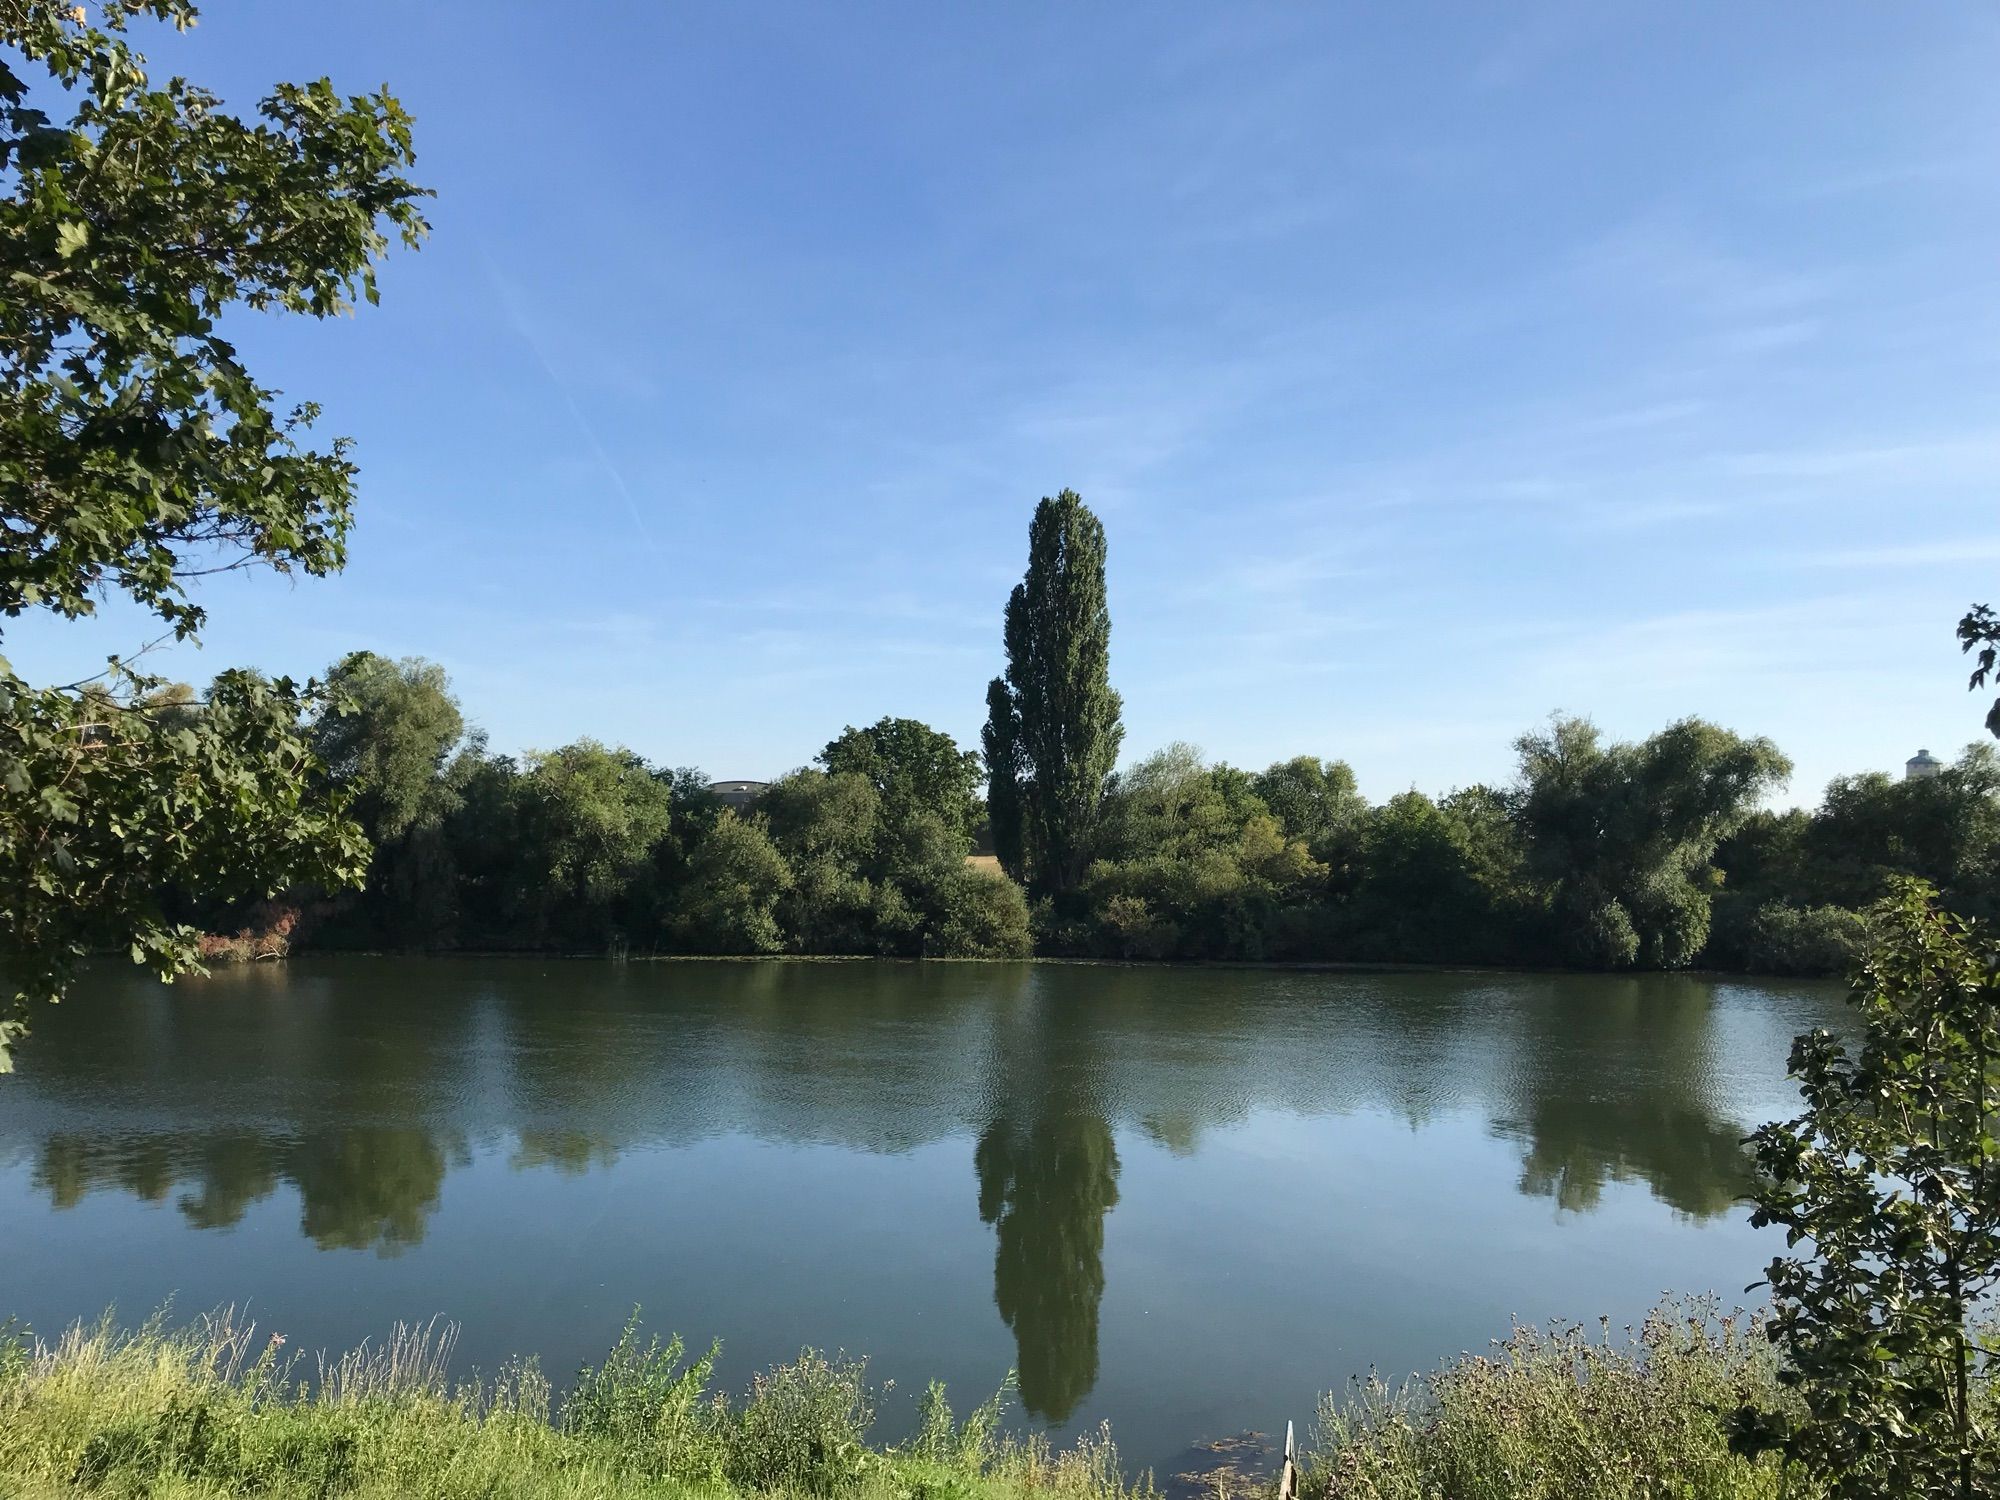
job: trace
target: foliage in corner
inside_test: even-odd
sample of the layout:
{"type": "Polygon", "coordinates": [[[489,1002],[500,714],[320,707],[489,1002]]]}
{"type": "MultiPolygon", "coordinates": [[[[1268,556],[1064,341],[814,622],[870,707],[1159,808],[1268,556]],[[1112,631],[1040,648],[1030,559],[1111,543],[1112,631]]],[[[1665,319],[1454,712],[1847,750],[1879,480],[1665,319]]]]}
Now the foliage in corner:
{"type": "Polygon", "coordinates": [[[126,676],[127,694],[28,688],[10,676],[0,676],[0,887],[0,962],[9,980],[10,1013],[0,1018],[0,1071],[29,1002],[59,999],[81,957],[120,948],[164,978],[198,967],[199,933],[162,907],[167,892],[218,903],[271,893],[275,878],[333,886],[356,882],[367,866],[368,846],[336,800],[308,796],[310,749],[298,719],[305,693],[292,682],[233,671],[222,675],[197,707],[158,701],[151,679],[126,676]]]}
{"type": "MultiPolygon", "coordinates": [[[[1975,665],[1968,684],[1968,691],[1978,691],[1995,679],[1996,662],[2000,662],[2000,615],[1990,605],[1980,604],[1972,607],[1959,623],[1956,633],[1963,651],[1974,654],[1975,665]]],[[[1996,698],[1985,719],[1985,726],[1991,734],[2000,738],[2000,698],[1996,698]]]]}
{"type": "Polygon", "coordinates": [[[1993,1135],[2000,1052],[2000,954],[1974,925],[1940,908],[1931,886],[1903,879],[1873,913],[1874,943],[1859,972],[1854,997],[1861,1029],[1855,1051],[1820,1029],[1797,1039],[1790,1062],[1806,1105],[1796,1119],[1766,1125],[1750,1138],[1762,1181],[1751,1223],[1784,1228],[1789,1250],[1767,1270],[1774,1310],[1767,1329],[1785,1357],[1780,1379],[1803,1399],[1804,1417],[1747,1406],[1735,1418],[1738,1451],[1779,1449],[1824,1479],[1834,1497],[1905,1495],[1969,1499],[2000,1494],[2000,1448],[1985,1387],[1987,1357],[1971,1328],[2000,1279],[2000,1149],[1993,1135]]]}
{"type": "MultiPolygon", "coordinates": [[[[312,405],[281,411],[278,392],[256,381],[219,327],[230,308],[329,316],[376,297],[374,265],[394,236],[413,247],[425,232],[420,189],[402,174],[413,160],[409,117],[388,91],[342,98],[328,81],[277,85],[247,121],[182,77],[156,83],[125,35],[133,15],[187,29],[197,16],[188,0],[107,2],[95,25],[81,4],[0,0],[0,380],[0,617],[44,609],[70,619],[92,613],[105,593],[122,594],[189,639],[204,622],[187,580],[254,565],[321,576],[342,566],[355,474],[344,439],[311,446],[312,405]]],[[[352,824],[305,797],[311,755],[298,727],[314,691],[228,674],[197,711],[162,712],[159,682],[115,661],[95,690],[30,686],[0,661],[0,1006],[0,1069],[30,1000],[56,1000],[79,953],[121,946],[165,976],[199,967],[193,933],[158,910],[160,880],[198,891],[270,890],[300,880],[351,882],[365,865],[352,824]]]]}

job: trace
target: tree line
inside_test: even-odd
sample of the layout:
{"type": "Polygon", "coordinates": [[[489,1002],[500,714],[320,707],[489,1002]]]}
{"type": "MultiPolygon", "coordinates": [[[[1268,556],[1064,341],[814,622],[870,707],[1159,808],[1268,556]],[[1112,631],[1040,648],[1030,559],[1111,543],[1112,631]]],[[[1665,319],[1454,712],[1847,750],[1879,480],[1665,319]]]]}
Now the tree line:
{"type": "MultiPolygon", "coordinates": [[[[1866,946],[1867,908],[1904,874],[1931,881],[1965,914],[2000,911],[2000,754],[1982,742],[1931,777],[1841,776],[1813,812],[1762,808],[1792,767],[1773,743],[1686,718],[1637,743],[1610,742],[1589,720],[1560,716],[1517,740],[1514,779],[1431,797],[1413,789],[1371,805],[1346,762],[1303,754],[1254,771],[1208,760],[1181,743],[1114,770],[1123,732],[1109,670],[1103,527],[1068,491],[1036,508],[1027,574],[1005,609],[1008,670],[990,686],[982,756],[917,720],[889,717],[831,738],[810,766],[780,777],[746,810],[723,806],[703,774],[588,739],[519,757],[491,753],[434,663],[353,653],[326,673],[316,713],[295,730],[314,757],[317,794],[358,823],[369,852],[359,893],[291,892],[307,942],[336,947],[710,954],[793,954],[1562,965],[1602,970],[1706,967],[1797,974],[1842,972],[1866,946]],[[990,839],[1000,870],[968,857],[990,839]]],[[[204,926],[250,920],[240,903],[207,906],[190,896],[179,915],[204,926]]],[[[190,717],[205,711],[183,691],[165,711],[190,717]]]]}

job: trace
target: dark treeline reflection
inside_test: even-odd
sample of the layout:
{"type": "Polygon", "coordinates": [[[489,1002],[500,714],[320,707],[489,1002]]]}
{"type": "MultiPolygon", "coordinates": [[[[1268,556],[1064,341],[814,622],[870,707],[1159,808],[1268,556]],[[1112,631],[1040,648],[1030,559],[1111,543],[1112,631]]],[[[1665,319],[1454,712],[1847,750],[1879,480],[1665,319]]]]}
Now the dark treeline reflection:
{"type": "Polygon", "coordinates": [[[1108,1232],[1121,1196],[1120,1146],[1198,1160],[1214,1133],[1263,1113],[1332,1118],[1368,1111],[1409,1125],[1412,1154],[1463,1151],[1464,1125],[1519,1147],[1518,1191],[1588,1214],[1612,1183],[1640,1183],[1680,1215],[1699,1220],[1730,1213],[1744,1185],[1745,1099],[1779,1101],[1788,1036],[1838,1016],[1837,996],[1815,986],[1737,987],[1682,977],[1310,973],[1071,966],[590,962],[328,959],[226,974],[170,990],[110,977],[48,1015],[0,1097],[0,1164],[27,1159],[33,1184],[58,1209],[104,1189],[174,1206],[191,1226],[226,1231],[283,1190],[297,1195],[299,1235],[322,1250],[407,1251],[450,1206],[452,1171],[489,1158],[520,1170],[618,1174],[625,1154],[732,1136],[885,1155],[962,1139],[979,1217],[993,1233],[993,1302],[1016,1342],[1021,1399],[1031,1412],[1060,1423],[1076,1411],[1097,1380],[1108,1232]]]}
{"type": "Polygon", "coordinates": [[[321,1249],[374,1249],[389,1255],[422,1242],[428,1217],[437,1206],[448,1167],[469,1162],[463,1143],[417,1128],[363,1127],[293,1139],[269,1139],[221,1131],[188,1135],[157,1133],[100,1140],[68,1134],[54,1136],[44,1144],[34,1176],[56,1207],[71,1207],[92,1189],[118,1187],[147,1202],[162,1202],[171,1195],[190,1224],[208,1230],[237,1226],[249,1208],[288,1183],[300,1198],[300,1233],[321,1249]]]}
{"type": "Polygon", "coordinates": [[[1521,1008],[1518,1054],[1533,1072],[1492,1120],[1497,1133],[1525,1144],[1520,1191],[1552,1198],[1567,1211],[1588,1212],[1596,1207],[1608,1182],[1645,1182],[1656,1198],[1692,1219],[1709,1219],[1735,1210],[1750,1185],[1749,1163],[1741,1145],[1746,1122],[1723,1115],[1715,1102],[1733,1064],[1721,1045],[1715,1018],[1692,980],[1664,986],[1622,976],[1584,987],[1546,979],[1541,1003],[1521,1008]]]}

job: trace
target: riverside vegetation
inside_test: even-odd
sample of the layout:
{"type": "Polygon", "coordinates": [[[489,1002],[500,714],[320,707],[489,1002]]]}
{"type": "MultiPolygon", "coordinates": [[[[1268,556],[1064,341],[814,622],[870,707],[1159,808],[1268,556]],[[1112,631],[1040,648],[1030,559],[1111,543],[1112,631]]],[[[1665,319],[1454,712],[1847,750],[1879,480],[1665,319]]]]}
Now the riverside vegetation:
{"type": "MultiPolygon", "coordinates": [[[[461,1384],[447,1379],[448,1333],[406,1329],[380,1347],[306,1365],[249,1326],[221,1315],[172,1332],[157,1323],[126,1335],[105,1324],[74,1329],[49,1345],[17,1337],[0,1352],[0,1479],[13,1497],[71,1494],[207,1496],[615,1497],[749,1494],[910,1500],[1114,1500],[1153,1493],[1152,1479],[1124,1477],[1107,1433],[1065,1448],[1003,1434],[1001,1397],[956,1420],[937,1385],[921,1397],[915,1431],[898,1444],[870,1444],[875,1398],[860,1364],[807,1351],[732,1401],[708,1390],[711,1360],[628,1332],[601,1364],[580,1372],[562,1397],[531,1363],[461,1384]]],[[[1630,1337],[1520,1330],[1485,1358],[1466,1358],[1402,1390],[1375,1383],[1325,1405],[1304,1459],[1304,1494],[1317,1500],[1500,1496],[1555,1500],[1696,1496],[1732,1500],[1820,1493],[1775,1459],[1733,1455],[1716,1412],[1749,1396],[1781,1397],[1769,1345],[1754,1327],[1696,1305],[1661,1309],[1630,1337]]]]}
{"type": "Polygon", "coordinates": [[[983,759],[927,725],[894,717],[835,736],[811,766],[782,777],[744,814],[720,806],[702,774],[588,740],[519,758],[492,754],[466,723],[440,667],[359,653],[334,664],[325,679],[343,704],[300,726],[324,766],[319,784],[358,821],[370,851],[363,890],[342,896],[299,886],[273,907],[169,895],[169,918],[251,938],[303,911],[300,939],[322,947],[998,957],[1044,954],[1121,959],[1291,960],[1726,969],[1787,974],[1838,974],[1862,951],[1866,909],[1899,874],[1928,878],[1968,913],[2000,912],[2000,755],[1977,744],[1933,777],[1908,781],[1874,773],[1836,779],[1815,811],[1767,812],[1756,805],[1788,768],[1775,747],[1690,719],[1636,744],[1611,744],[1586,720],[1562,718],[1520,739],[1514,782],[1368,804],[1345,763],[1301,755],[1254,772],[1211,762],[1177,744],[1102,777],[1086,832],[1063,859],[1075,882],[1042,881],[1017,849],[997,872],[967,865],[990,805],[999,844],[1006,797],[982,805],[983,759]]]}

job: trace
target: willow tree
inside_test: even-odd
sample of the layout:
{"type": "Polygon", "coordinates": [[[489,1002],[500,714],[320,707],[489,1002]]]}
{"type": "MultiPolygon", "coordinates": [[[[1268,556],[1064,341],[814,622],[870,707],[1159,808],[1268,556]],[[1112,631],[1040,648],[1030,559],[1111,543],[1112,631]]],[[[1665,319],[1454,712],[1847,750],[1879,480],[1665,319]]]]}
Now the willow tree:
{"type": "Polygon", "coordinates": [[[1674,968],[1690,963],[1708,940],[1712,859],[1720,842],[1744,823],[1762,795],[1782,783],[1792,767],[1766,738],[1745,739],[1699,719],[1680,720],[1640,744],[1607,744],[1588,720],[1557,717],[1546,730],[1519,738],[1520,774],[1513,798],[1531,871],[1546,882],[1565,957],[1584,966],[1674,968]]]}
{"type": "Polygon", "coordinates": [[[1030,527],[1030,555],[1026,576],[1010,595],[1005,614],[1006,671],[988,689],[989,718],[984,733],[996,851],[1008,871],[1039,895],[1063,895],[1079,885],[1090,857],[1092,837],[1123,735],[1120,697],[1109,685],[1108,666],[1110,624],[1104,573],[1106,548],[1103,526],[1074,490],[1040,500],[1030,527]]]}
{"type": "MultiPolygon", "coordinates": [[[[413,245],[425,231],[418,188],[401,174],[413,159],[408,116],[388,91],[342,98],[328,81],[276,85],[248,121],[184,78],[155,82],[124,31],[140,15],[184,29],[196,20],[188,0],[108,0],[97,23],[76,0],[0,0],[0,614],[89,615],[105,593],[124,594],[182,640],[197,634],[204,615],[185,590],[191,575],[255,565],[319,575],[342,566],[355,471],[344,439],[314,445],[310,403],[283,411],[221,332],[224,316],[241,309],[326,317],[376,295],[374,268],[392,233],[413,245]]],[[[310,696],[292,683],[228,673],[200,706],[156,712],[158,683],[115,663],[96,691],[28,684],[0,658],[0,1070],[29,1001],[58,999],[80,955],[115,947],[166,976],[197,966],[196,935],[162,913],[161,890],[228,898],[304,880],[337,884],[358,879],[366,854],[354,824],[307,795],[313,758],[299,721],[310,696]]]]}

